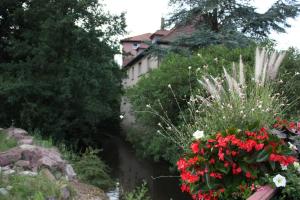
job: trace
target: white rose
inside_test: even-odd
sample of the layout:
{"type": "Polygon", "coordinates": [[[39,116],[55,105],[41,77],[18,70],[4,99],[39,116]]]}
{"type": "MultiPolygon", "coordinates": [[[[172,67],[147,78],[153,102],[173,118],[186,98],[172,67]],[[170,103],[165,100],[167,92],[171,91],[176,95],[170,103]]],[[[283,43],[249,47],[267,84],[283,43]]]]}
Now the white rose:
{"type": "Polygon", "coordinates": [[[204,132],[202,131],[197,130],[197,131],[193,133],[193,137],[198,140],[199,139],[204,137],[204,132]]]}
{"type": "Polygon", "coordinates": [[[276,187],[285,187],[286,185],[286,178],[283,176],[279,174],[277,174],[273,179],[274,184],[275,182],[276,187]]]}

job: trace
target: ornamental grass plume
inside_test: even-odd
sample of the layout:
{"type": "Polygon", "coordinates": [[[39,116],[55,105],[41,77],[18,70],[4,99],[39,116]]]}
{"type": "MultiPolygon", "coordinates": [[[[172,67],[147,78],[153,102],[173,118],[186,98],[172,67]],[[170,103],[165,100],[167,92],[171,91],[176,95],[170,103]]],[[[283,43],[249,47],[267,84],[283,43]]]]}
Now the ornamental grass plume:
{"type": "MultiPolygon", "coordinates": [[[[285,53],[269,52],[264,49],[256,48],[256,62],[253,70],[246,68],[241,55],[240,57],[237,71],[235,63],[232,66],[232,72],[230,73],[224,68],[223,78],[219,77],[214,77],[209,74],[198,80],[200,87],[191,92],[190,98],[187,102],[188,108],[185,110],[179,107],[180,112],[179,116],[182,122],[179,126],[174,126],[165,112],[163,117],[153,109],[147,109],[151,112],[160,117],[163,123],[160,133],[167,138],[176,144],[181,146],[185,149],[188,148],[193,136],[192,134],[197,130],[205,131],[205,135],[204,139],[210,135],[220,130],[224,130],[228,128],[236,128],[244,130],[260,127],[273,123],[275,116],[280,116],[284,112],[285,104],[285,99],[279,94],[275,94],[272,83],[275,79],[277,75],[279,67],[284,57],[285,53]],[[253,74],[249,73],[254,70],[253,74]]],[[[171,86],[167,85],[176,101],[176,97],[171,86]]]]}

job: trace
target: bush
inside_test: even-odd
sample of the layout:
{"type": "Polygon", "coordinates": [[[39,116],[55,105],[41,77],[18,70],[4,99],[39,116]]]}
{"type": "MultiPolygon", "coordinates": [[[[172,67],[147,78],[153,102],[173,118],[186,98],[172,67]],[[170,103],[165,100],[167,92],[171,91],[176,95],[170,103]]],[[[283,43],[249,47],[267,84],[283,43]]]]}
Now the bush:
{"type": "Polygon", "coordinates": [[[110,178],[109,173],[109,169],[107,165],[100,159],[98,154],[100,150],[96,150],[91,148],[87,148],[84,153],[76,158],[73,157],[73,159],[72,163],[75,170],[78,176],[78,178],[84,182],[91,184],[105,190],[110,189],[114,184],[113,180],[110,178]]]}
{"type": "Polygon", "coordinates": [[[25,176],[14,174],[16,175],[4,176],[1,175],[0,184],[0,188],[7,188],[9,192],[7,196],[0,196],[1,200],[11,200],[9,199],[17,200],[30,199],[37,200],[44,199],[42,200],[49,198],[49,197],[60,198],[60,186],[61,186],[66,183],[60,182],[55,182],[49,181],[49,179],[43,175],[39,174],[36,176],[30,177],[32,176],[25,176]],[[7,187],[9,187],[10,185],[11,189],[7,187]]]}
{"type": "Polygon", "coordinates": [[[124,200],[151,200],[149,196],[148,195],[148,190],[146,182],[143,182],[141,186],[136,187],[133,191],[126,194],[125,193],[124,200]]]}

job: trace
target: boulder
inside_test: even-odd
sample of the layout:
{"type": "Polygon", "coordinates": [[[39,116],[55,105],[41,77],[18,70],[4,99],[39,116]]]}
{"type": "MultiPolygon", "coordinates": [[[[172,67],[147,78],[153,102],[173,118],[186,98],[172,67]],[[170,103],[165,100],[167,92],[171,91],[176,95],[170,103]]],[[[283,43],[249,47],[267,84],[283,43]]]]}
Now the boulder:
{"type": "Polygon", "coordinates": [[[30,162],[27,160],[20,160],[18,161],[14,164],[16,168],[17,167],[22,168],[22,169],[27,170],[31,169],[30,162]]]}
{"type": "Polygon", "coordinates": [[[40,171],[40,175],[41,174],[49,180],[52,181],[56,181],[56,179],[53,174],[48,170],[50,169],[45,169],[47,168],[43,169],[40,171]]]}
{"type": "Polygon", "coordinates": [[[36,176],[39,174],[37,172],[27,171],[23,171],[19,173],[20,175],[29,176],[36,176]]]}
{"type": "Polygon", "coordinates": [[[21,145],[25,144],[28,145],[32,145],[33,143],[33,137],[29,136],[26,136],[25,138],[18,141],[18,144],[21,145]]]}
{"type": "Polygon", "coordinates": [[[0,188],[0,195],[2,196],[6,196],[10,193],[4,188],[0,188]]]}
{"type": "Polygon", "coordinates": [[[12,128],[4,129],[4,131],[8,136],[9,138],[13,138],[19,141],[19,140],[23,139],[28,135],[27,131],[23,130],[23,129],[11,127],[12,128]]]}
{"type": "Polygon", "coordinates": [[[68,163],[65,167],[65,175],[66,175],[68,180],[73,180],[76,176],[77,175],[74,170],[72,166],[69,164],[68,163]]]}
{"type": "Polygon", "coordinates": [[[19,149],[21,148],[15,147],[17,148],[13,148],[5,152],[1,152],[0,155],[0,166],[6,166],[12,164],[21,159],[21,156],[22,150],[19,149]]]}

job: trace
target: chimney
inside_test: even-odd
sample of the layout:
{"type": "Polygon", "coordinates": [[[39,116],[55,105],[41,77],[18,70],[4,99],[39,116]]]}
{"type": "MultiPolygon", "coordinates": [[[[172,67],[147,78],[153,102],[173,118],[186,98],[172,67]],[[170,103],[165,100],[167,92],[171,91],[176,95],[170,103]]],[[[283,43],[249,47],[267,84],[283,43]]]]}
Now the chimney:
{"type": "Polygon", "coordinates": [[[161,21],[161,30],[164,30],[165,28],[165,20],[162,16],[161,21]]]}

